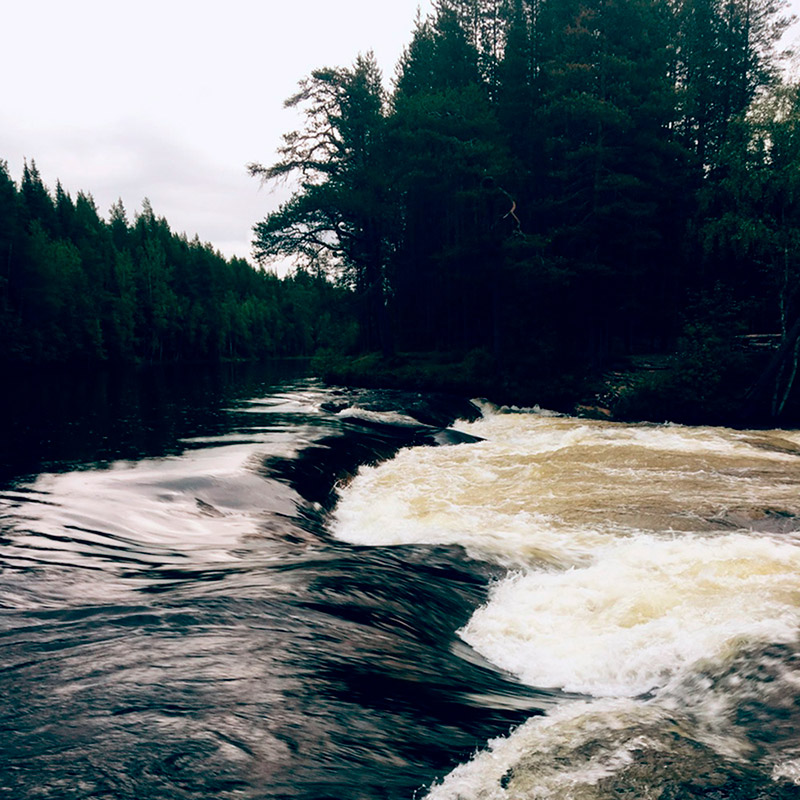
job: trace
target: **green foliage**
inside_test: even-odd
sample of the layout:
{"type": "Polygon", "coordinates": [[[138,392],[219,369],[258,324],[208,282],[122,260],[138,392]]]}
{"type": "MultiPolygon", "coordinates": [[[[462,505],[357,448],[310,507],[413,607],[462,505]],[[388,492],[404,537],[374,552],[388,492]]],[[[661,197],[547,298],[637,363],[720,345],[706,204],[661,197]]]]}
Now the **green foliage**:
{"type": "Polygon", "coordinates": [[[393,348],[387,318],[387,261],[391,246],[391,185],[386,182],[389,155],[384,145],[385,105],[380,74],[372,54],[358,58],[351,69],[322,69],[314,71],[286,105],[304,108],[306,127],[285,136],[280,161],[269,167],[251,163],[250,172],[266,180],[293,177],[300,181],[300,188],[289,201],[255,227],[255,250],[261,261],[286,255],[299,256],[313,269],[332,262],[339,268],[342,280],[355,292],[363,348],[382,347],[387,354],[393,348]]]}
{"type": "Polygon", "coordinates": [[[744,395],[753,374],[753,356],[745,351],[740,338],[745,329],[740,310],[727,293],[718,287],[709,297],[703,298],[690,312],[692,316],[685,324],[675,353],[664,369],[640,375],[621,392],[613,408],[615,415],[624,419],[646,419],[659,422],[672,421],[693,424],[711,419],[732,424],[740,422],[744,395]]]}
{"type": "Polygon", "coordinates": [[[324,351],[313,358],[312,367],[324,380],[332,383],[373,387],[403,388],[424,391],[443,391],[464,396],[473,396],[497,390],[496,375],[493,358],[485,351],[472,351],[462,356],[442,353],[417,355],[411,354],[395,355],[388,359],[377,353],[369,353],[353,357],[324,351]]]}
{"type": "Polygon", "coordinates": [[[800,338],[800,105],[797,86],[782,81],[777,43],[787,24],[778,0],[439,0],[428,17],[419,17],[388,93],[372,54],[359,56],[350,67],[315,69],[286,103],[303,114],[298,129],[287,134],[274,165],[250,164],[252,174],[268,181],[290,181],[290,200],[255,226],[255,251],[260,261],[290,257],[301,267],[284,280],[173,233],[147,201],[131,221],[120,201],[103,221],[90,195],[47,190],[34,163],[26,164],[18,187],[0,161],[0,339],[6,361],[218,359],[318,353],[318,370],[339,380],[485,393],[514,402],[568,405],[588,377],[600,374],[618,358],[645,353],[671,354],[667,368],[638,377],[617,400],[618,414],[694,421],[712,415],[730,420],[748,390],[782,410],[795,379],[800,338]],[[742,349],[740,334],[765,334],[781,341],[767,370],[742,349]]]}
{"type": "Polygon", "coordinates": [[[148,200],[131,225],[121,202],[113,204],[107,224],[100,216],[91,196],[80,192],[74,202],[59,183],[52,199],[33,163],[26,167],[19,189],[0,161],[0,360],[7,362],[47,363],[251,359],[271,356],[308,355],[333,341],[352,343],[352,323],[344,302],[347,292],[320,278],[300,272],[283,280],[255,268],[241,259],[225,260],[211,246],[173,235],[166,220],[156,216],[148,200]]]}
{"type": "Polygon", "coordinates": [[[720,323],[708,307],[684,325],[688,297],[720,285],[744,332],[786,332],[800,315],[798,207],[797,105],[795,89],[778,88],[778,40],[786,25],[778,0],[438,0],[430,17],[419,17],[397,69],[393,93],[385,103],[377,74],[363,58],[350,69],[316,70],[289,104],[306,103],[306,125],[287,136],[281,160],[271,168],[253,168],[267,180],[295,174],[301,178],[291,201],[256,227],[256,245],[264,254],[303,255],[320,270],[339,265],[361,298],[359,349],[368,352],[389,338],[401,352],[450,353],[447,364],[416,364],[416,373],[386,359],[359,364],[330,353],[326,362],[347,364],[351,379],[426,382],[430,366],[445,381],[455,363],[470,383],[493,382],[497,390],[566,398],[583,376],[601,372],[615,358],[639,352],[677,352],[671,369],[627,397],[628,409],[669,397],[681,408],[725,409],[725,397],[753,382],[730,339],[733,325],[720,323]],[[492,370],[477,369],[475,352],[491,356],[492,370]]]}

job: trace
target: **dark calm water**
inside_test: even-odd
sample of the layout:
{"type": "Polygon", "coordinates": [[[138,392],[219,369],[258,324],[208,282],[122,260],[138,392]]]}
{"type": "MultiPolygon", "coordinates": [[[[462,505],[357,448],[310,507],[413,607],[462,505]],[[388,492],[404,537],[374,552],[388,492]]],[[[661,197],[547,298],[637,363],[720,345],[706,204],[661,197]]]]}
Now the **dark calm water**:
{"type": "Polygon", "coordinates": [[[0,799],[248,798],[494,800],[786,800],[800,796],[800,432],[624,425],[573,419],[531,409],[509,413],[448,398],[324,389],[296,364],[143,370],[95,375],[68,372],[12,375],[3,394],[0,504],[0,799]]]}
{"type": "Polygon", "coordinates": [[[95,376],[76,374],[24,375],[5,396],[0,505],[0,798],[411,798],[415,790],[464,759],[490,735],[529,715],[516,709],[537,706],[536,694],[506,681],[459,641],[454,633],[484,597],[491,568],[464,557],[460,548],[409,546],[383,551],[336,542],[326,528],[334,483],[352,473],[359,462],[381,458],[421,437],[422,426],[392,425],[337,414],[343,400],[300,376],[301,366],[153,369],[95,376]]]}

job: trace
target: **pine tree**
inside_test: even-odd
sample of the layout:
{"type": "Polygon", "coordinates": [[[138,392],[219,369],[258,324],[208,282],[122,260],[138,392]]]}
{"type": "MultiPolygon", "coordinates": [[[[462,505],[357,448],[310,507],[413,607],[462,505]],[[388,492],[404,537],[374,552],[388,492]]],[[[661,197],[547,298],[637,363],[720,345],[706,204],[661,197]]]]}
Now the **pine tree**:
{"type": "Polygon", "coordinates": [[[318,69],[300,84],[300,91],[287,101],[287,106],[304,108],[306,120],[304,129],[285,135],[280,161],[270,167],[251,163],[249,171],[267,181],[297,175],[301,186],[287,203],[255,227],[255,250],[261,260],[277,256],[302,255],[310,265],[325,263],[326,255],[336,260],[359,297],[363,348],[393,350],[387,310],[388,264],[392,233],[390,227],[392,212],[386,175],[387,153],[384,146],[385,100],[379,70],[372,53],[359,57],[351,69],[318,69]]]}
{"type": "Polygon", "coordinates": [[[779,74],[777,44],[792,19],[781,13],[787,4],[781,0],[682,0],[675,7],[676,22],[674,32],[676,43],[675,79],[682,98],[682,115],[679,129],[682,133],[684,145],[695,152],[699,166],[707,171],[713,168],[717,154],[724,144],[728,123],[745,112],[759,90],[774,84],[779,74]]]}
{"type": "Polygon", "coordinates": [[[48,232],[54,232],[56,225],[55,211],[53,199],[43,182],[35,161],[31,160],[30,165],[25,161],[23,169],[23,175],[20,187],[20,211],[23,228],[27,228],[34,219],[48,232]]]}

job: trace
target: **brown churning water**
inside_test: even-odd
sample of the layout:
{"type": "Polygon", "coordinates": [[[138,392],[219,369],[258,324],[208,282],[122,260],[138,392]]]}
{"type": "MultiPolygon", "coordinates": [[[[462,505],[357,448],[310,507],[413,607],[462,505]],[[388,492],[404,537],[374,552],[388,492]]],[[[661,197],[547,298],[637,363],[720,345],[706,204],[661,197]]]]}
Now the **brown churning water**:
{"type": "Polygon", "coordinates": [[[794,431],[741,431],[661,425],[625,425],[564,417],[535,410],[510,412],[485,406],[483,419],[458,427],[484,441],[455,447],[406,449],[385,464],[364,468],[342,494],[333,533],[350,543],[378,545],[462,545],[470,556],[508,568],[458,635],[479,654],[526,685],[581,694],[495,740],[429,789],[429,798],[558,798],[562,800],[620,797],[659,798],[668,784],[673,797],[702,797],[714,789],[722,797],[750,797],[745,786],[759,776],[780,792],[800,783],[798,633],[800,623],[800,433],[794,431]]]}

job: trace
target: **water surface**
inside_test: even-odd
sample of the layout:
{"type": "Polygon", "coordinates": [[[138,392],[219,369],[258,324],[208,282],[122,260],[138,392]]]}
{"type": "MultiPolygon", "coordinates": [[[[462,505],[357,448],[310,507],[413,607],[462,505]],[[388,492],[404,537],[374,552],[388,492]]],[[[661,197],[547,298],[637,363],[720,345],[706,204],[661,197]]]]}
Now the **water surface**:
{"type": "Polygon", "coordinates": [[[454,632],[484,598],[493,568],[465,557],[462,549],[413,546],[384,550],[352,546],[332,538],[327,521],[337,481],[346,481],[361,462],[384,459],[401,447],[434,440],[443,404],[424,404],[428,425],[396,413],[351,409],[351,400],[305,379],[236,372],[152,375],[72,390],[82,399],[77,408],[57,411],[70,437],[38,436],[36,403],[19,407],[18,453],[6,448],[6,480],[0,495],[0,672],[4,701],[0,710],[0,797],[18,798],[409,797],[431,777],[467,758],[490,735],[526,717],[542,695],[505,678],[459,640],[454,632]]]}
{"type": "Polygon", "coordinates": [[[593,422],[539,412],[466,406],[451,399],[326,389],[287,366],[103,377],[68,389],[47,419],[57,382],[27,386],[8,426],[0,496],[0,798],[553,798],[564,800],[630,798],[795,798],[800,790],[799,624],[800,620],[800,433],[593,422]]]}
{"type": "Polygon", "coordinates": [[[386,464],[364,469],[342,496],[333,530],[349,542],[380,547],[416,544],[462,545],[471,558],[505,567],[508,573],[493,583],[488,599],[458,631],[462,641],[526,686],[572,693],[544,716],[535,716],[489,745],[431,787],[429,798],[723,798],[797,797],[800,790],[800,672],[798,668],[798,632],[800,624],[800,435],[795,431],[749,431],[593,422],[539,412],[505,413],[489,408],[484,418],[458,427],[484,441],[451,449],[408,449],[386,464]]]}

